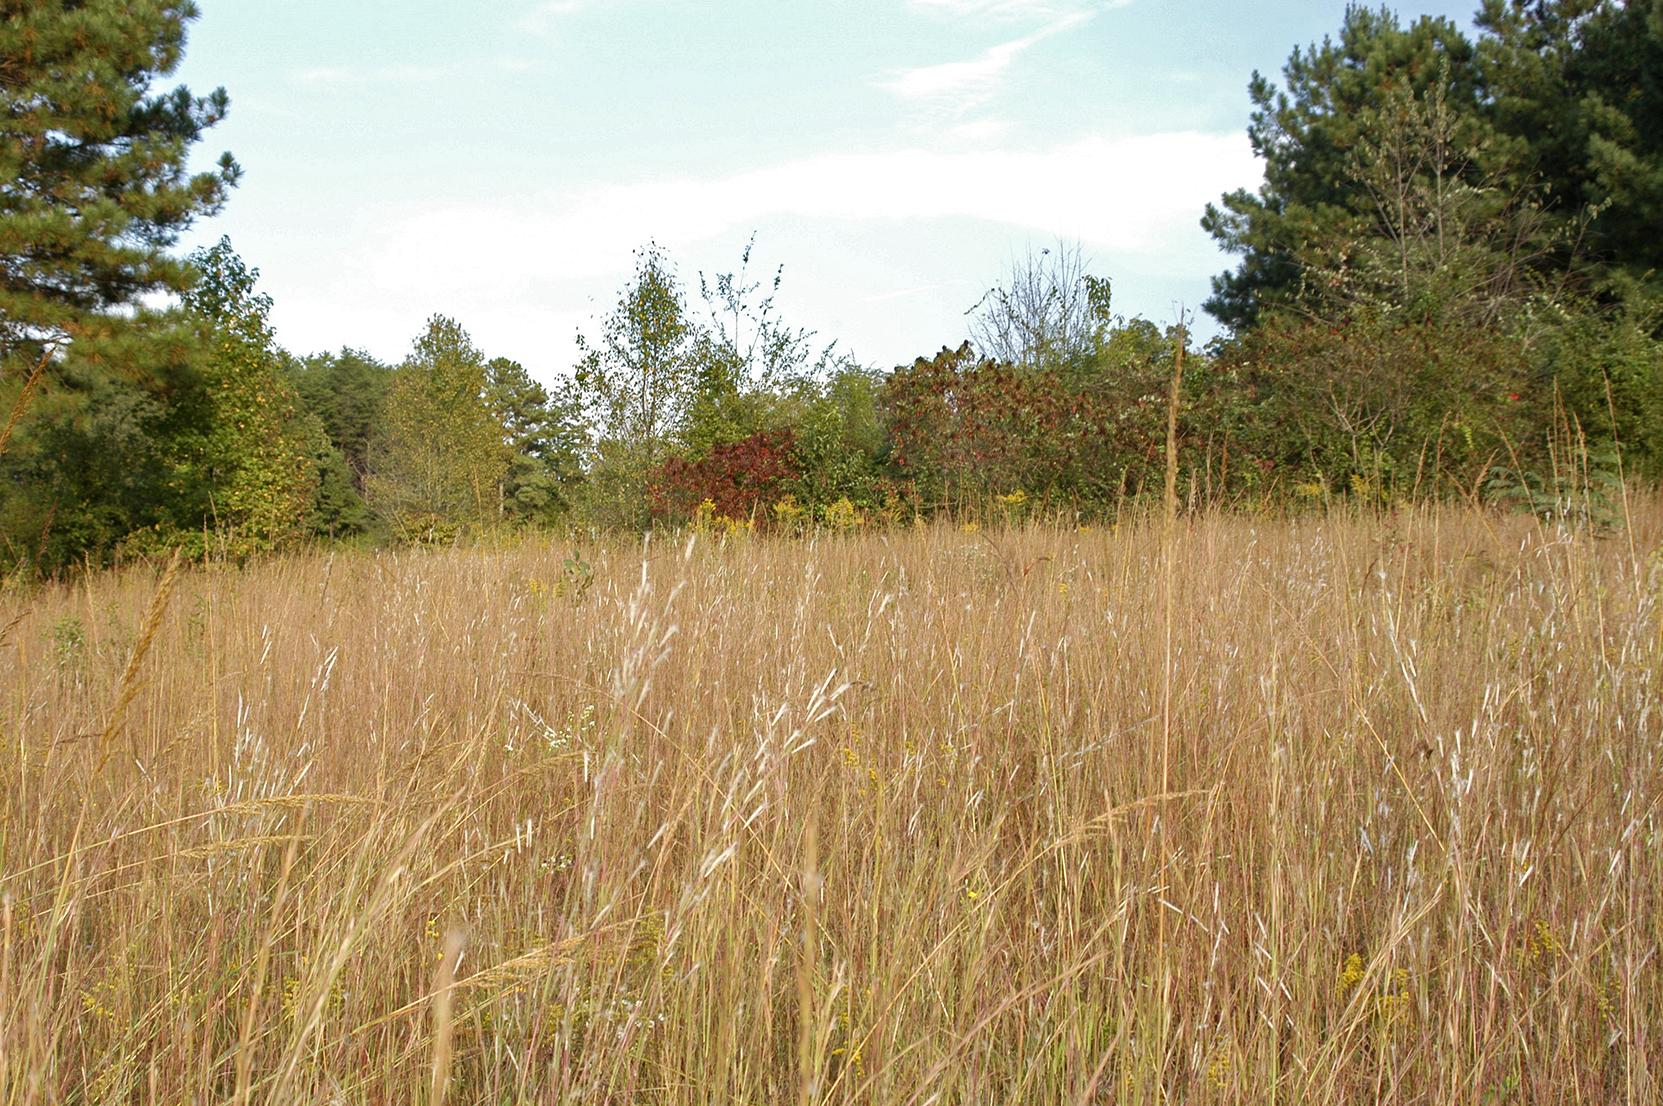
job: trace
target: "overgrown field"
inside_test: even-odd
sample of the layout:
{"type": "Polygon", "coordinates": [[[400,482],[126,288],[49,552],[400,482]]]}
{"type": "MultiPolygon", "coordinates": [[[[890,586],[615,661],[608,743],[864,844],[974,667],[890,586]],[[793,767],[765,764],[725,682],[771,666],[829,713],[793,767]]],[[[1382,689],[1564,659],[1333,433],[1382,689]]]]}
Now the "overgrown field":
{"type": "Polygon", "coordinates": [[[1452,512],[1294,521],[1206,515],[1178,523],[1168,666],[1158,523],[1104,531],[927,529],[821,540],[713,540],[296,557],[249,567],[181,569],[162,609],[159,565],[0,597],[0,892],[0,1096],[5,1103],[424,1103],[476,1103],[1657,1102],[1663,1095],[1663,779],[1659,674],[1663,659],[1663,502],[1644,501],[1612,536],[1558,531],[1526,517],[1452,512]]]}

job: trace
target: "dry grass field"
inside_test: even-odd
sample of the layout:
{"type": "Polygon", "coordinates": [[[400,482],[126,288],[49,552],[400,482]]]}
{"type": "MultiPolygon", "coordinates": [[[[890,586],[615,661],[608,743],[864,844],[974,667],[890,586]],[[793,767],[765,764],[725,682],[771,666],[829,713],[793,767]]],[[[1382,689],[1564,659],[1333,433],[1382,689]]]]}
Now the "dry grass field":
{"type": "Polygon", "coordinates": [[[182,568],[162,596],[160,565],[0,594],[0,1101],[7,1103],[1374,1103],[1643,1103],[1663,1099],[1663,687],[1663,502],[1645,501],[1614,536],[1559,532],[1525,517],[1452,511],[1297,520],[1202,515],[1180,522],[1167,659],[1158,522],[1110,531],[920,529],[842,538],[551,545],[302,556],[247,567],[182,568]]]}

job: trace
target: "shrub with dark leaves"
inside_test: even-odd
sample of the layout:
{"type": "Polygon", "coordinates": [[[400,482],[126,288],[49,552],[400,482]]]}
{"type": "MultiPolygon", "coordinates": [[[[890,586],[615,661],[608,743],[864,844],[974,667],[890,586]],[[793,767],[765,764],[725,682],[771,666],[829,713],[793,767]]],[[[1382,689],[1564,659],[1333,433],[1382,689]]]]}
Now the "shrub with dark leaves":
{"type": "Polygon", "coordinates": [[[671,458],[653,473],[650,483],[654,519],[682,524],[692,518],[703,503],[710,502],[713,516],[766,524],[769,506],[784,497],[799,474],[793,451],[793,435],[789,429],[753,434],[741,440],[717,446],[700,459],[671,458]]]}

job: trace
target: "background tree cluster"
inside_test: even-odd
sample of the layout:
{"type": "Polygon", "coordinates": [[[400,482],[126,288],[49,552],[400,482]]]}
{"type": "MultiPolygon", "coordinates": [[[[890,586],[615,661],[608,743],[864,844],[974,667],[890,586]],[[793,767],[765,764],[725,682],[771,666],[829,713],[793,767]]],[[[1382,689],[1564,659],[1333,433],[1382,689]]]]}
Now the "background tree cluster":
{"type": "Polygon", "coordinates": [[[250,556],[304,541],[435,542],[506,527],[644,528],[688,525],[791,529],[896,523],[927,515],[1106,517],[1153,491],[1164,466],[1164,398],[1176,355],[1185,355],[1179,465],[1186,496],[1249,505],[1341,495],[1379,504],[1417,495],[1489,495],[1560,505],[1574,482],[1663,473],[1663,4],[1658,0],[1485,0],[1472,38],[1448,21],[1351,6],[1335,36],[1292,53],[1280,86],[1254,74],[1250,138],[1267,165],[1263,188],[1232,193],[1206,209],[1202,225],[1240,260],[1205,305],[1228,332],[1202,350],[1184,328],[1114,315],[1109,282],[1068,242],[1017,259],[938,354],[883,372],[785,322],[777,305],[782,273],[756,274],[749,246],[734,271],[685,281],[663,248],[644,246],[613,308],[579,339],[580,361],[551,389],[515,361],[481,352],[457,320],[436,314],[396,366],[352,349],[297,358],[277,346],[257,274],[225,241],[180,260],[169,252],[184,229],[219,210],[241,172],[228,154],[209,172],[187,172],[187,153],[228,110],[226,94],[152,87],[175,70],[195,8],[188,0],[42,0],[0,10],[0,401],[19,414],[0,456],[0,560],[44,572],[183,546],[196,555],[250,556]]]}
{"type": "Polygon", "coordinates": [[[1250,138],[1267,163],[1266,184],[1256,193],[1239,190],[1208,209],[1203,224],[1241,263],[1217,279],[1207,309],[1233,330],[1217,353],[1241,379],[1256,452],[1279,473],[1375,493],[1477,488],[1504,468],[1516,478],[1563,469],[1567,454],[1613,459],[1620,445],[1629,472],[1655,476],[1663,467],[1663,359],[1658,272],[1663,244],[1663,9],[1652,0],[1484,0],[1473,41],[1447,20],[1422,18],[1406,26],[1386,9],[1349,8],[1338,36],[1293,54],[1281,89],[1255,74],[1250,138]]]}
{"type": "MultiPolygon", "coordinates": [[[[1229,329],[1205,350],[1186,349],[1180,466],[1186,493],[1240,503],[1344,495],[1379,504],[1420,495],[1563,497],[1607,479],[1663,473],[1663,82],[1663,6],[1655,0],[1484,0],[1472,38],[1446,19],[1401,20],[1387,8],[1349,7],[1336,36],[1292,53],[1281,88],[1254,74],[1250,139],[1267,164],[1265,186],[1228,195],[1205,211],[1203,226],[1240,260],[1204,307],[1229,329]]],[[[872,431],[851,486],[802,491],[826,459],[798,454],[793,478],[769,485],[819,510],[847,500],[863,511],[977,511],[1015,502],[1101,515],[1144,493],[1164,458],[1159,411],[1183,330],[1112,315],[1109,282],[1093,275],[1079,249],[1064,243],[1018,261],[973,311],[970,342],[875,379],[872,431]]],[[[789,388],[729,374],[754,396],[746,426],[754,432],[795,429],[789,388]]],[[[691,499],[688,470],[677,470],[677,503],[691,499]]],[[[678,446],[705,456],[710,444],[686,435],[678,446]]],[[[711,469],[711,503],[728,474],[711,469]]]]}

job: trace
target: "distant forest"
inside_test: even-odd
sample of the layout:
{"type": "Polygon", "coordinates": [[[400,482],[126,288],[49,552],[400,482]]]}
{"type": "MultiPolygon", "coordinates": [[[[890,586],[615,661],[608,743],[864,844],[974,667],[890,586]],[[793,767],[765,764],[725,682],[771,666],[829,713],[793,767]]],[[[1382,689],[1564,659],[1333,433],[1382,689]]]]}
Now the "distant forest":
{"type": "Polygon", "coordinates": [[[905,524],[944,513],[968,522],[1110,520],[1160,489],[1168,390],[1180,357],[1179,490],[1187,503],[1258,509],[1347,502],[1375,508],[1440,496],[1494,502],[1576,522],[1614,522],[1614,488],[1663,474],[1663,8],[1653,0],[1485,0],[1473,38],[1445,19],[1402,20],[1387,10],[1352,6],[1334,36],[1292,54],[1278,83],[1253,74],[1251,141],[1267,167],[1263,188],[1226,195],[1198,216],[1236,263],[1204,306],[1226,333],[1198,349],[1185,328],[1115,314],[1109,278],[1093,274],[1081,247],[1064,242],[1011,266],[939,352],[880,370],[779,317],[780,271],[755,272],[748,248],[730,273],[687,280],[658,246],[644,245],[614,307],[585,334],[569,378],[550,388],[513,360],[478,349],[459,320],[436,314],[398,365],[350,349],[301,357],[278,346],[256,272],[226,240],[181,259],[169,252],[188,227],[222,209],[242,172],[229,153],[210,172],[188,173],[188,153],[228,111],[228,96],[152,87],[178,67],[193,6],[156,0],[58,0],[0,7],[0,414],[0,568],[46,575],[184,547],[190,555],[245,557],[308,542],[443,542],[511,528],[792,532],[905,524]]]}

